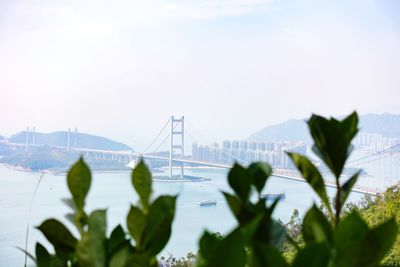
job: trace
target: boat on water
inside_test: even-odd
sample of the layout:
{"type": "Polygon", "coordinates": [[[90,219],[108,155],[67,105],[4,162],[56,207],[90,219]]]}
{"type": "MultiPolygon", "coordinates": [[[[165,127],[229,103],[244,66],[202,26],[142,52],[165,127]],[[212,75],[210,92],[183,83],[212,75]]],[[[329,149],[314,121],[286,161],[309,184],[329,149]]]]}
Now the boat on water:
{"type": "Polygon", "coordinates": [[[268,200],[275,201],[276,199],[283,200],[285,199],[285,194],[283,193],[279,193],[281,194],[261,194],[261,197],[265,199],[266,200],[268,200]]]}
{"type": "Polygon", "coordinates": [[[198,205],[201,206],[214,206],[218,203],[217,202],[216,200],[204,200],[206,201],[202,201],[198,202],[198,205]]]}

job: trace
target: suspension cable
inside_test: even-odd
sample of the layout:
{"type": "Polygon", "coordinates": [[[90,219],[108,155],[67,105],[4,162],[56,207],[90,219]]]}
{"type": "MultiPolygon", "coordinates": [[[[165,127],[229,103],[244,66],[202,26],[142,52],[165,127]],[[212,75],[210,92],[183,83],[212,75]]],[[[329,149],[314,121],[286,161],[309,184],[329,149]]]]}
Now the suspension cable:
{"type": "MultiPolygon", "coordinates": [[[[169,133],[163,140],[159,145],[152,153],[156,153],[160,147],[164,144],[169,137],[170,137],[171,133],[169,133]]],[[[179,124],[175,124],[172,130],[174,130],[177,126],[179,124]]]]}
{"type": "Polygon", "coordinates": [[[141,154],[145,154],[156,141],[160,136],[163,132],[169,123],[171,119],[172,118],[169,118],[164,126],[158,134],[148,146],[141,154]]]}

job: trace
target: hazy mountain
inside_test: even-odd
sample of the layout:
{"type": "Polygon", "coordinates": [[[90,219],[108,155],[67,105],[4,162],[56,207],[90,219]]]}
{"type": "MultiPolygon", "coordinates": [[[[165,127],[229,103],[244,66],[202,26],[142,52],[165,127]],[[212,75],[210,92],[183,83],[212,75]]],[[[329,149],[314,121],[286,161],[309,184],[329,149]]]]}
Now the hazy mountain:
{"type": "MultiPolygon", "coordinates": [[[[300,140],[309,141],[310,139],[306,123],[306,119],[301,120],[299,119],[292,119],[279,124],[268,126],[250,135],[249,140],[254,141],[275,141],[286,140],[295,141],[300,140]]],[[[366,114],[360,116],[360,126],[361,131],[365,132],[381,134],[387,137],[400,137],[400,115],[395,115],[384,113],[386,114],[366,114]]]]}
{"type": "MultiPolygon", "coordinates": [[[[77,141],[77,147],[98,149],[109,150],[131,150],[132,148],[122,143],[114,141],[110,139],[104,137],[88,134],[82,133],[78,133],[76,141],[77,141]]],[[[46,133],[35,132],[35,144],[47,145],[56,146],[67,146],[68,135],[68,131],[58,131],[60,132],[46,133]]],[[[13,143],[25,143],[26,136],[26,132],[24,131],[19,133],[12,136],[9,141],[13,143]]],[[[71,131],[70,138],[70,144],[72,148],[75,143],[75,134],[71,131]]],[[[30,143],[32,143],[33,135],[30,131],[28,137],[30,143]]]]}
{"type": "Polygon", "coordinates": [[[400,137],[400,115],[396,115],[390,114],[384,113],[386,114],[368,114],[361,116],[360,123],[360,127],[362,131],[372,133],[376,133],[381,134],[387,137],[400,137]]]}

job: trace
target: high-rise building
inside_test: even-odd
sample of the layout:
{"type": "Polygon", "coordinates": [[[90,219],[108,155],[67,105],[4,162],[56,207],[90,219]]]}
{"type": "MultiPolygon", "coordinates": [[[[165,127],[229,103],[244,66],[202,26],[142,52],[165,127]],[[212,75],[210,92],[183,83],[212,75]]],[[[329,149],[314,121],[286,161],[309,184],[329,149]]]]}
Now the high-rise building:
{"type": "Polygon", "coordinates": [[[243,150],[247,150],[248,148],[248,142],[246,141],[241,141],[240,144],[240,149],[243,150]]]}
{"type": "Polygon", "coordinates": [[[231,147],[231,142],[229,140],[225,140],[224,142],[223,140],[223,148],[226,149],[230,149],[231,147]]]}
{"type": "Polygon", "coordinates": [[[231,143],[232,145],[232,149],[239,149],[239,141],[235,140],[234,139],[231,143]]]}
{"type": "Polygon", "coordinates": [[[249,145],[249,149],[252,150],[257,150],[257,142],[250,142],[249,145]]]}
{"type": "Polygon", "coordinates": [[[198,160],[198,145],[197,143],[193,143],[192,146],[192,159],[194,160],[198,160]]]}
{"type": "Polygon", "coordinates": [[[258,142],[257,145],[257,150],[264,151],[266,150],[266,143],[264,142],[258,142]]]}

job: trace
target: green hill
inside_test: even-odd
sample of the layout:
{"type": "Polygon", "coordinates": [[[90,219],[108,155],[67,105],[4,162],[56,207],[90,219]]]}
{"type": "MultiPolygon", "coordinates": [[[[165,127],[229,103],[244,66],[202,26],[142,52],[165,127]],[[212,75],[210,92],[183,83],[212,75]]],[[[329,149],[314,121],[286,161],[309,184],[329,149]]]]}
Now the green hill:
{"type": "MultiPolygon", "coordinates": [[[[82,133],[78,133],[76,139],[77,143],[77,147],[97,149],[106,150],[132,150],[132,148],[122,143],[114,141],[110,139],[104,137],[88,134],[82,133]]],[[[60,146],[64,147],[67,146],[68,135],[68,131],[57,131],[59,132],[45,133],[41,133],[39,132],[35,133],[35,142],[36,144],[52,146],[60,146]]],[[[9,141],[13,143],[25,143],[26,135],[25,130],[12,136],[9,141]]],[[[71,131],[70,138],[70,145],[74,147],[75,141],[75,134],[71,131]]],[[[30,143],[32,143],[33,136],[31,131],[28,137],[30,143]]]]}

